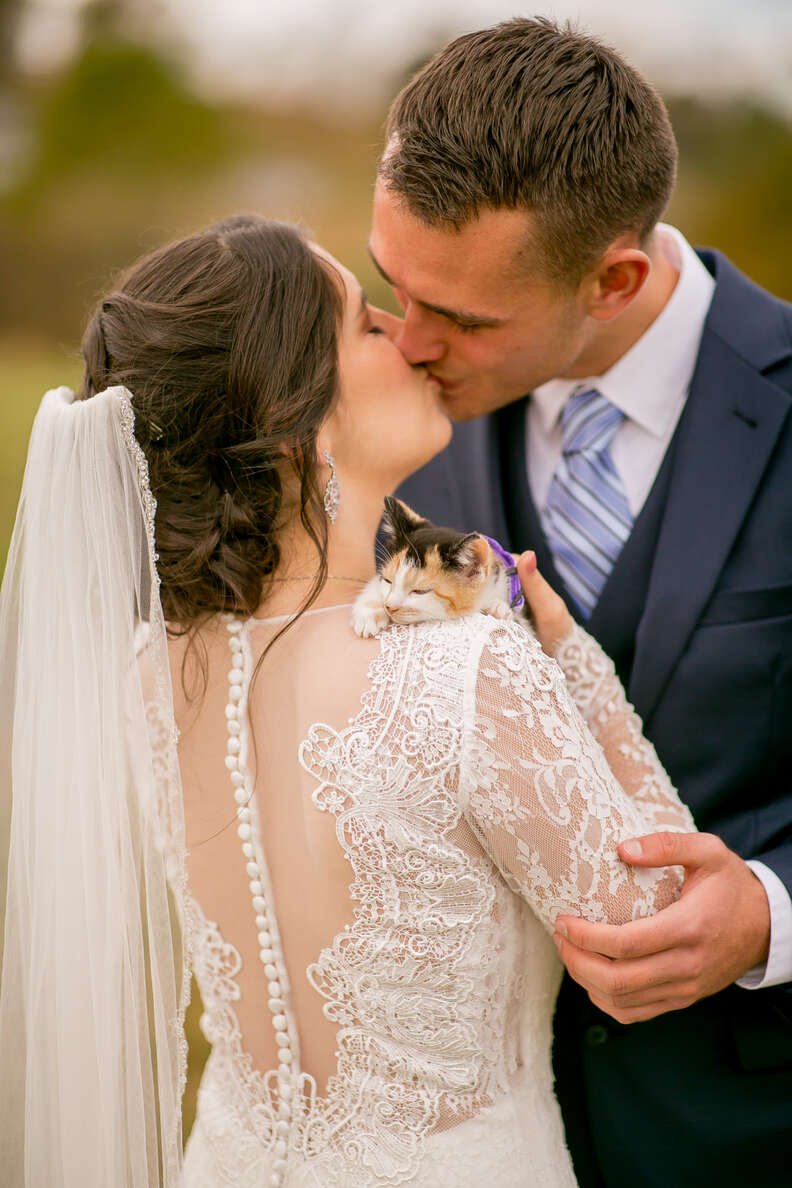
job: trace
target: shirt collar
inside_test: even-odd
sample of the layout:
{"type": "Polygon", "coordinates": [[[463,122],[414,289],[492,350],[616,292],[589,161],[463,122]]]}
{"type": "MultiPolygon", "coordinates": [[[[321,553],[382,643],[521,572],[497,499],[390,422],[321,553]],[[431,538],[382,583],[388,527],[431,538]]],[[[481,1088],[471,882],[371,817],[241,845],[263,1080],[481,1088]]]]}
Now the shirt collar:
{"type": "Polygon", "coordinates": [[[660,249],[673,263],[679,274],[676,285],[664,308],[634,345],[604,374],[583,379],[554,379],[536,388],[531,396],[543,430],[548,434],[557,422],[564,405],[574,391],[595,387],[630,419],[656,436],[662,437],[687,393],[695,367],[702,331],[711,302],[715,281],[680,232],[667,224],[659,224],[656,232],[660,249]]]}

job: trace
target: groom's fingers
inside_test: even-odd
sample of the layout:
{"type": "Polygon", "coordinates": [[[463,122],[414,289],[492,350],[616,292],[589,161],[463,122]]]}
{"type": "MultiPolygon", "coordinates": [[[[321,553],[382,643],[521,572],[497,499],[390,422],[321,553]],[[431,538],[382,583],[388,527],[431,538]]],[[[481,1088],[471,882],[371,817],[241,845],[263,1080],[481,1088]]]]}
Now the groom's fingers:
{"type": "Polygon", "coordinates": [[[636,838],[629,839],[619,845],[619,853],[624,862],[637,866],[658,868],[677,865],[684,867],[689,877],[692,872],[702,869],[709,871],[720,869],[728,863],[731,853],[720,838],[710,834],[698,832],[674,832],[665,831],[636,838]]]}
{"type": "Polygon", "coordinates": [[[658,957],[640,959],[634,962],[617,962],[572,948],[568,943],[561,955],[571,977],[586,990],[593,1003],[620,1023],[629,1023],[654,1017],[659,1014],[689,1006],[699,997],[696,980],[697,966],[695,955],[686,953],[682,962],[677,961],[677,950],[658,957]]]}
{"type": "Polygon", "coordinates": [[[523,593],[538,637],[543,648],[548,654],[553,655],[555,647],[566,636],[573,624],[573,620],[563,600],[549,585],[536,568],[536,556],[531,550],[520,555],[516,560],[516,566],[523,593]]]}
{"type": "Polygon", "coordinates": [[[606,1002],[599,1001],[594,994],[589,996],[594,1005],[621,1024],[629,1024],[646,1021],[656,1017],[661,1014],[680,1009],[690,1005],[692,1000],[680,1000],[665,998],[655,1000],[642,1006],[624,1008],[616,1011],[609,1008],[606,1002]]]}
{"type": "Polygon", "coordinates": [[[621,960],[648,956],[677,946],[682,939],[683,918],[681,913],[677,911],[678,903],[673,903],[655,916],[643,918],[623,924],[610,925],[597,923],[571,916],[559,916],[556,921],[556,934],[567,940],[578,949],[596,953],[608,958],[621,960]]]}
{"type": "Polygon", "coordinates": [[[696,972],[695,958],[682,959],[676,949],[650,957],[616,962],[597,954],[578,949],[566,942],[560,941],[558,945],[559,953],[571,976],[589,992],[608,999],[609,1004],[624,1006],[643,1005],[668,993],[672,987],[679,991],[688,979],[692,979],[696,972]]]}
{"type": "Polygon", "coordinates": [[[529,580],[533,574],[537,572],[537,562],[535,554],[531,549],[520,554],[512,554],[523,587],[529,580]]]}

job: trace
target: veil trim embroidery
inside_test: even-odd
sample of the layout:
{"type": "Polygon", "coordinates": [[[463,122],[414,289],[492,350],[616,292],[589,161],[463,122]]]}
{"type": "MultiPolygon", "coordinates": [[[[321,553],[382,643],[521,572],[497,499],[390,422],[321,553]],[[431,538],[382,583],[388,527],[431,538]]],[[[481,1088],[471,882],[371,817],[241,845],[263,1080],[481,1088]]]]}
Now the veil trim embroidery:
{"type": "MultiPolygon", "coordinates": [[[[167,631],[159,614],[148,622],[145,643],[155,643],[153,668],[159,712],[152,714],[152,706],[147,706],[146,717],[150,733],[153,760],[157,771],[155,782],[159,795],[156,807],[160,841],[181,932],[182,953],[180,986],[177,1015],[172,1024],[178,1052],[178,1097],[183,1100],[187,1079],[188,1045],[184,1027],[186,1010],[190,1000],[191,956],[189,952],[185,907],[187,896],[186,848],[177,751],[179,734],[174,718],[169,672],[162,661],[167,655],[167,631]],[[161,711],[167,707],[167,716],[164,722],[161,711]]],[[[159,605],[160,579],[157,566],[159,555],[156,549],[156,520],[157,502],[151,489],[148,461],[135,435],[135,416],[132,393],[121,385],[106,391],[118,400],[121,435],[137,473],[141,510],[145,529],[151,577],[149,596],[151,607],[159,605]]],[[[175,1175],[181,1163],[181,1150],[169,1152],[169,1172],[175,1175]]]]}

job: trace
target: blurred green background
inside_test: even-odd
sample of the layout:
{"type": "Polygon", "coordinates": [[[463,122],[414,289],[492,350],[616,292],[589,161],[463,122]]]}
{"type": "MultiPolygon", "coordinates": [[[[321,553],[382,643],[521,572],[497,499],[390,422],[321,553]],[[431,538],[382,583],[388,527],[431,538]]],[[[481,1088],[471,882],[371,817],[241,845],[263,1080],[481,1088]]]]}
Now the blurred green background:
{"type": "MultiPolygon", "coordinates": [[[[358,274],[374,303],[393,308],[390,295],[371,266],[365,248],[371,193],[386,107],[363,106],[343,120],[314,102],[269,105],[250,99],[222,100],[200,92],[169,48],[130,33],[122,2],[90,3],[82,10],[77,43],[71,56],[54,71],[33,73],[22,70],[14,47],[25,0],[0,0],[0,555],[4,562],[20,485],[29,430],[39,399],[48,386],[80,383],[79,343],[85,318],[115,272],[152,247],[235,211],[252,210],[305,223],[322,243],[358,274]]],[[[714,104],[694,95],[666,94],[681,150],[679,186],[667,217],[695,244],[719,247],[759,283],[792,300],[792,239],[789,233],[792,186],[792,125],[776,110],[743,100],[714,104]]],[[[192,1118],[195,1080],[206,1051],[196,1029],[198,1003],[191,1009],[192,1076],[185,1111],[188,1129],[192,1118]]],[[[392,77],[393,91],[411,68],[392,77]]]]}
{"type": "MultiPolygon", "coordinates": [[[[152,247],[232,212],[251,209],[306,223],[324,245],[357,272],[373,301],[392,307],[391,297],[371,266],[365,248],[372,184],[386,109],[363,108],[341,123],[335,112],[323,120],[315,102],[275,107],[205,98],[189,85],[180,60],[148,39],[143,43],[126,32],[124,2],[89,3],[82,11],[79,42],[70,60],[54,73],[24,74],[16,65],[13,38],[25,0],[0,0],[0,471],[0,557],[5,558],[33,415],[45,388],[63,383],[75,386],[80,379],[79,342],[86,317],[115,272],[152,247]]],[[[668,216],[695,244],[719,247],[758,282],[780,295],[792,299],[792,238],[789,233],[792,186],[792,125],[774,110],[743,102],[714,106],[694,97],[669,96],[668,101],[681,149],[680,181],[668,216]]]]}

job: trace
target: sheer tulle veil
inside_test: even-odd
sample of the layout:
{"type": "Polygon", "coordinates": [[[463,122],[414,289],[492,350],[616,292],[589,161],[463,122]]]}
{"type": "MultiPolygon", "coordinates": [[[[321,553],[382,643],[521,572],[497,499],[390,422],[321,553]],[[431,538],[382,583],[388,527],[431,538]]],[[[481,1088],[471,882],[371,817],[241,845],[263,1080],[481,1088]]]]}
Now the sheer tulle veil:
{"type": "Polygon", "coordinates": [[[171,1188],[181,1167],[181,1099],[185,1070],[183,1023],[188,981],[179,925],[184,881],[184,835],[165,629],[159,597],[154,538],[154,509],[144,456],[135,439],[131,394],[118,386],[81,402],[65,387],[46,393],[34,424],[18,513],[0,598],[0,883],[5,892],[3,968],[0,1007],[0,1179],[16,1188],[171,1188]]]}

